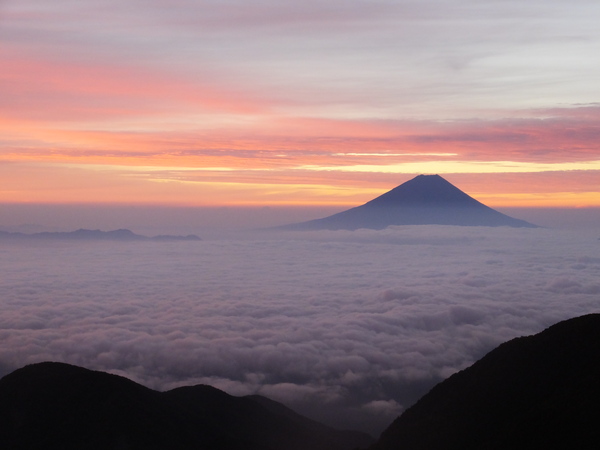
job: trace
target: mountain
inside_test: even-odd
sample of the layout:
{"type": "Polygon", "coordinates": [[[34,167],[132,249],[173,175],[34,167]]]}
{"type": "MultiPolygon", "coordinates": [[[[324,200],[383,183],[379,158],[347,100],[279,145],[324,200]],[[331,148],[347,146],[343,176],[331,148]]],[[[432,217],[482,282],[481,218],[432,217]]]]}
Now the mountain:
{"type": "MultiPolygon", "coordinates": [[[[183,387],[164,392],[154,391],[122,377],[61,363],[47,362],[25,366],[0,379],[0,448],[37,450],[112,449],[279,450],[353,450],[370,446],[373,440],[365,433],[335,430],[298,414],[281,404],[260,396],[235,397],[207,385],[183,387]]],[[[600,403],[600,314],[591,314],[561,322],[536,335],[517,338],[500,345],[470,367],[453,375],[435,387],[393,422],[369,450],[454,450],[597,449],[600,442],[600,428],[597,414],[600,403]]]]}
{"type": "Polygon", "coordinates": [[[582,450],[600,448],[600,423],[598,416],[600,401],[600,314],[591,314],[559,323],[534,336],[517,338],[501,345],[470,367],[453,375],[436,386],[418,402],[403,413],[382,435],[380,439],[370,450],[459,450],[577,449],[582,450]]]}
{"type": "Polygon", "coordinates": [[[477,201],[438,175],[419,175],[384,194],[360,206],[320,219],[277,227],[280,230],[355,230],[360,228],[375,229],[383,229],[392,225],[420,225],[435,224],[439,225],[528,227],[535,228],[536,225],[505,215],[477,201]]]}
{"type": "Polygon", "coordinates": [[[336,430],[299,415],[281,404],[259,396],[235,397],[210,386],[202,385],[178,388],[167,392],[157,392],[122,377],[61,363],[47,362],[25,366],[0,379],[0,449],[67,449],[188,450],[349,450],[370,445],[374,440],[364,433],[336,430]]]}
{"type": "Polygon", "coordinates": [[[147,240],[156,241],[198,241],[202,239],[195,235],[180,236],[168,235],[162,235],[150,237],[136,234],[127,229],[120,229],[106,232],[98,230],[79,229],[71,232],[42,232],[29,234],[13,232],[0,231],[0,238],[13,240],[32,239],[84,240],[137,241],[143,241],[147,240]]]}

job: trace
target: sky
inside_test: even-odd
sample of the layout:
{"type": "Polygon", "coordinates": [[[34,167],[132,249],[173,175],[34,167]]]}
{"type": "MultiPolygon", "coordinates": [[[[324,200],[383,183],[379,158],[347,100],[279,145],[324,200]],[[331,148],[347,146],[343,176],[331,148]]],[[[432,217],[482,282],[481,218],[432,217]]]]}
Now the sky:
{"type": "Polygon", "coordinates": [[[0,0],[0,230],[25,231],[129,228],[144,235],[199,233],[204,240],[193,243],[140,243],[0,242],[0,376],[34,361],[55,360],[120,374],[158,390],[205,382],[235,395],[263,394],[325,423],[377,433],[437,382],[466,367],[500,343],[517,336],[536,333],[558,321],[598,310],[600,187],[600,3],[596,0],[368,0],[291,1],[287,0],[0,0]],[[318,218],[366,202],[421,173],[440,175],[480,202],[547,228],[527,229],[422,226],[278,236],[252,235],[210,239],[198,230],[268,226],[318,218]]]}
{"type": "Polygon", "coordinates": [[[338,207],[358,205],[421,173],[438,173],[480,201],[494,207],[560,207],[577,208],[600,207],[600,28],[600,4],[595,0],[556,1],[470,0],[333,0],[325,1],[157,0],[0,0],[0,205],[150,205],[196,207],[267,206],[338,207]]]}
{"type": "Polygon", "coordinates": [[[191,242],[98,242],[38,241],[1,242],[0,250],[0,377],[29,363],[53,360],[123,375],[153,389],[166,390],[182,385],[209,384],[234,395],[260,394],[283,403],[301,413],[339,428],[361,429],[375,435],[439,381],[473,363],[501,343],[518,336],[534,334],[559,321],[600,310],[600,256],[598,235],[543,228],[536,229],[433,226],[402,226],[389,229],[306,233],[284,238],[226,239],[191,242]]]}

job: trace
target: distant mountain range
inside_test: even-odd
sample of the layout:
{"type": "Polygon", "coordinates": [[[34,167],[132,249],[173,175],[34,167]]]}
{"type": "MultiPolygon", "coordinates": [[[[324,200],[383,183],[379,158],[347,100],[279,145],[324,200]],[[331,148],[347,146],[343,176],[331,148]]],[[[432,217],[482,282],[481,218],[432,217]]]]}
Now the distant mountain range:
{"type": "Polygon", "coordinates": [[[110,231],[106,231],[83,229],[70,232],[43,232],[28,234],[24,233],[0,231],[0,239],[9,239],[13,240],[32,239],[77,240],[94,240],[117,241],[199,241],[202,239],[195,235],[180,236],[170,235],[161,235],[149,237],[136,234],[127,229],[121,229],[110,231]]]}
{"type": "Polygon", "coordinates": [[[477,201],[438,175],[419,175],[384,194],[360,206],[324,218],[276,227],[277,230],[301,231],[308,230],[354,230],[362,228],[369,229],[382,229],[394,225],[429,225],[488,226],[494,227],[503,226],[536,228],[536,225],[503,214],[477,201]]]}
{"type": "Polygon", "coordinates": [[[470,367],[453,375],[439,384],[393,422],[376,443],[365,433],[336,430],[299,415],[281,404],[260,396],[233,397],[217,389],[203,385],[179,388],[162,393],[148,389],[125,378],[61,363],[48,362],[30,365],[15,371],[0,380],[0,449],[116,449],[263,450],[350,450],[367,447],[371,450],[482,450],[561,449],[596,450],[600,443],[600,428],[597,414],[600,403],[600,314],[591,314],[561,322],[534,336],[517,338],[501,345],[470,367]]]}

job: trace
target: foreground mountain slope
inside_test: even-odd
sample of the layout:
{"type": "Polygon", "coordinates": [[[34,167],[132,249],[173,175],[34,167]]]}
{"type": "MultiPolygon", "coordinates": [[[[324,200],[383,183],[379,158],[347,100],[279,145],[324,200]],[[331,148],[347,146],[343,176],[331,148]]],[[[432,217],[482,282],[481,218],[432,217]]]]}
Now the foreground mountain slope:
{"type": "Polygon", "coordinates": [[[382,229],[392,225],[432,225],[488,226],[537,227],[528,222],[510,217],[488,207],[466,194],[438,175],[419,175],[384,194],[360,206],[320,219],[277,227],[281,230],[319,230],[323,229],[334,230],[353,230],[361,228],[374,229],[382,229]]]}
{"type": "Polygon", "coordinates": [[[600,327],[600,314],[593,314],[561,322],[536,335],[515,339],[501,345],[476,363],[439,384],[413,406],[403,413],[382,435],[379,441],[369,450],[383,450],[400,449],[406,450],[535,449],[600,449],[600,327]]]}
{"type": "Polygon", "coordinates": [[[373,440],[365,433],[338,431],[297,415],[282,405],[273,402],[283,414],[263,405],[253,397],[234,397],[209,386],[185,387],[162,393],[148,389],[125,378],[65,364],[48,362],[27,366],[0,379],[0,449],[125,449],[264,450],[348,450],[369,445],[373,440]]]}

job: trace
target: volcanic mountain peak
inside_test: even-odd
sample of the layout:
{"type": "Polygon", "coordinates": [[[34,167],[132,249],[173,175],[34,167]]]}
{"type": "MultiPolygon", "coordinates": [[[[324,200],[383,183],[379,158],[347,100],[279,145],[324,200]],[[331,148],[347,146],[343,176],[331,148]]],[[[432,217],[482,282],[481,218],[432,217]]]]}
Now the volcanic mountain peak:
{"type": "Polygon", "coordinates": [[[438,175],[419,175],[363,205],[320,219],[278,227],[279,230],[354,230],[362,228],[371,229],[382,229],[394,225],[447,225],[470,226],[503,226],[536,228],[536,225],[505,215],[477,201],[438,175]]]}
{"type": "Polygon", "coordinates": [[[471,197],[450,183],[439,175],[419,175],[384,194],[368,202],[366,205],[377,206],[387,206],[404,204],[409,205],[435,205],[464,204],[469,203],[482,204],[471,197]]]}

